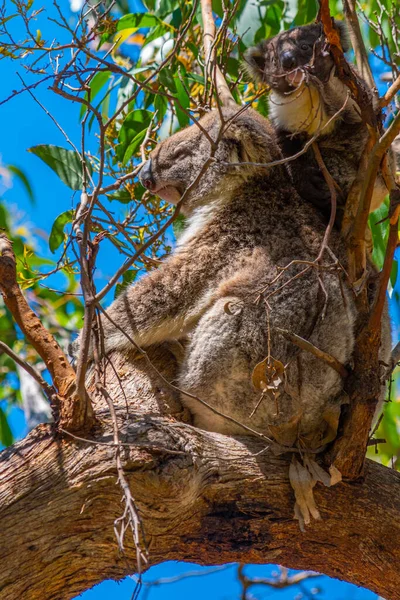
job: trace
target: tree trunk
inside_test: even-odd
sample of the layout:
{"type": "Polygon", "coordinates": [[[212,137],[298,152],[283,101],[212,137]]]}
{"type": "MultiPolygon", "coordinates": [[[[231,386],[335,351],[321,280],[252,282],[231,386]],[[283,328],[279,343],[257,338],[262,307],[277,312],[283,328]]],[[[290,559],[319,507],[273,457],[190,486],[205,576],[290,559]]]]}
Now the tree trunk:
{"type": "MultiPolygon", "coordinates": [[[[263,452],[262,442],[249,438],[232,438],[198,430],[176,419],[187,419],[176,397],[168,391],[145,360],[129,357],[113,356],[114,369],[108,366],[106,386],[116,408],[121,442],[133,444],[122,451],[124,471],[142,518],[149,555],[149,565],[168,560],[184,560],[205,564],[233,562],[260,563],[275,562],[295,569],[311,569],[369,588],[388,599],[400,599],[400,475],[368,460],[364,483],[340,484],[328,489],[317,484],[315,496],[322,515],[322,521],[314,521],[303,534],[293,518],[294,497],[288,479],[288,459],[263,452]]],[[[97,424],[91,438],[96,445],[55,432],[54,426],[39,426],[24,440],[3,452],[0,458],[0,503],[1,543],[0,600],[68,600],[106,578],[121,578],[136,571],[135,548],[127,530],[124,542],[125,554],[119,552],[113,528],[114,521],[123,513],[122,491],[118,484],[111,419],[106,402],[94,392],[92,384],[92,395],[97,424]]],[[[151,359],[169,381],[174,379],[175,363],[164,347],[151,352],[151,359]]]]}

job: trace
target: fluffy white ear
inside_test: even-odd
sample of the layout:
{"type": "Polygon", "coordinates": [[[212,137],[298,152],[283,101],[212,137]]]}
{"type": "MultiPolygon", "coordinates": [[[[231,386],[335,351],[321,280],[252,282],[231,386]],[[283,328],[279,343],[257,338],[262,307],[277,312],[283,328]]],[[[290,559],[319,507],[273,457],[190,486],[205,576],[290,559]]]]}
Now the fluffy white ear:
{"type": "Polygon", "coordinates": [[[262,43],[257,46],[251,47],[245,52],[244,57],[243,67],[253,80],[262,81],[264,77],[266,61],[265,49],[262,43]]]}
{"type": "Polygon", "coordinates": [[[256,132],[245,127],[235,127],[230,130],[230,137],[232,145],[233,146],[231,156],[237,155],[234,161],[232,157],[230,162],[269,162],[271,159],[270,153],[268,149],[268,142],[270,141],[262,131],[256,132]]]}
{"type": "Polygon", "coordinates": [[[351,43],[347,25],[344,21],[341,21],[334,19],[334,24],[338,31],[339,31],[342,48],[345,53],[349,51],[351,48],[351,43]]]}

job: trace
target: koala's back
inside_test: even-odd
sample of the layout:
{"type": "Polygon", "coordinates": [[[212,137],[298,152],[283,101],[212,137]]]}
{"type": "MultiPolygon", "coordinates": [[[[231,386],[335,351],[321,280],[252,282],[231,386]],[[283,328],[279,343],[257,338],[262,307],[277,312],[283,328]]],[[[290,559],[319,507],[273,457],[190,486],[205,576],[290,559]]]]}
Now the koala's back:
{"type": "MultiPolygon", "coordinates": [[[[258,179],[249,182],[236,192],[236,196],[192,241],[193,249],[219,241],[219,259],[214,261],[215,277],[211,285],[214,289],[212,300],[191,334],[179,382],[180,388],[204,400],[217,409],[253,429],[274,437],[283,444],[290,445],[299,437],[309,446],[317,448],[327,434],[332,407],[340,408],[342,380],[336,371],[310,354],[302,351],[277,332],[276,328],[288,329],[332,354],[344,364],[349,360],[353,349],[355,312],[353,299],[340,275],[309,265],[317,257],[326,226],[309,206],[305,206],[290,187],[286,187],[283,178],[275,181],[258,179]],[[249,416],[260,401],[261,391],[252,385],[253,368],[268,356],[269,350],[271,357],[284,365],[284,372],[275,394],[265,394],[253,416],[249,416]],[[282,271],[294,257],[300,262],[282,271]]],[[[197,426],[226,434],[244,434],[243,429],[208,410],[198,401],[183,394],[182,399],[192,412],[197,426]]],[[[334,232],[330,245],[341,260],[345,261],[339,240],[334,232]]]]}

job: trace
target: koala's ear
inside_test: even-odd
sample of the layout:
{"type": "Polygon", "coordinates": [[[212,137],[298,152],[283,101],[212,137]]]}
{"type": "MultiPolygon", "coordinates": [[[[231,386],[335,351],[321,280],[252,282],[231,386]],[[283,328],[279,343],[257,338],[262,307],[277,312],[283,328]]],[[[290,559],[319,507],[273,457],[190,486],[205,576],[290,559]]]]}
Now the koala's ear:
{"type": "Polygon", "coordinates": [[[235,127],[230,133],[230,141],[234,149],[232,158],[231,159],[232,162],[264,162],[266,155],[268,159],[268,152],[264,146],[259,147],[257,143],[257,133],[253,132],[252,130],[245,127],[235,127]]]}
{"type": "Polygon", "coordinates": [[[351,43],[347,25],[344,21],[341,21],[334,19],[334,24],[338,31],[339,31],[342,48],[344,53],[348,52],[351,48],[351,43]]]}
{"type": "Polygon", "coordinates": [[[244,55],[244,60],[243,65],[245,69],[252,79],[256,81],[262,81],[264,77],[266,62],[266,50],[263,44],[259,44],[258,46],[252,47],[247,50],[244,55]]]}

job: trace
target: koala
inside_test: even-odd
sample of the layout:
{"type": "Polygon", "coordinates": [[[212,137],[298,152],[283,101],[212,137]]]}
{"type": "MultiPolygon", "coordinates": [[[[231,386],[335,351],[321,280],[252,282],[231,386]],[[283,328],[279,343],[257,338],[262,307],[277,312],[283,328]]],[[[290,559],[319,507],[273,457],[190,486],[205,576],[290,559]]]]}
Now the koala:
{"type": "MultiPolygon", "coordinates": [[[[271,87],[270,102],[270,116],[275,127],[283,154],[288,157],[302,150],[306,142],[318,134],[318,144],[326,167],[341,190],[337,203],[336,225],[340,226],[347,196],[357,173],[361,155],[368,137],[367,126],[362,122],[358,105],[349,95],[349,89],[337,76],[333,60],[330,54],[321,23],[313,23],[286,31],[249,49],[245,55],[245,67],[253,80],[266,82],[271,87]]],[[[329,189],[315,159],[313,149],[309,148],[307,152],[287,165],[297,191],[305,200],[310,201],[329,219],[331,208],[331,197],[329,189]]],[[[382,177],[378,175],[371,204],[371,212],[382,203],[388,191],[382,177]]],[[[345,24],[335,20],[335,26],[339,30],[343,52],[349,51],[350,45],[345,24]]],[[[366,83],[361,80],[367,94],[373,95],[366,83]]]]}
{"type": "MultiPolygon", "coordinates": [[[[254,110],[223,109],[223,121],[218,110],[208,113],[195,124],[160,143],[151,153],[140,174],[142,185],[171,204],[179,202],[188,222],[172,255],[156,270],[142,277],[119,296],[107,310],[113,322],[102,317],[106,353],[132,345],[125,333],[141,348],[171,340],[186,339],[178,382],[182,402],[190,411],[197,427],[230,435],[247,435],[240,423],[287,446],[298,443],[305,447],[318,448],[329,436],[333,413],[337,414],[344,399],[342,377],[326,363],[288,341],[277,329],[282,328],[301,336],[346,364],[350,360],[354,345],[354,326],[357,315],[353,295],[344,276],[322,260],[318,269],[311,263],[318,255],[326,227],[318,211],[299,197],[282,165],[267,169],[254,163],[278,160],[281,156],[272,126],[254,110]],[[272,363],[283,367],[269,392],[267,371],[259,364],[269,357],[272,363]],[[265,381],[262,390],[254,384],[253,371],[257,365],[265,381]],[[202,404],[197,398],[236,421],[227,420],[202,404]]],[[[345,265],[346,259],[339,233],[332,231],[330,248],[345,265]]]]}

